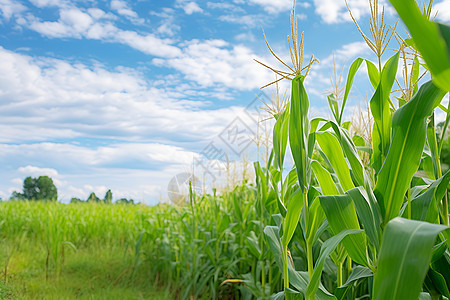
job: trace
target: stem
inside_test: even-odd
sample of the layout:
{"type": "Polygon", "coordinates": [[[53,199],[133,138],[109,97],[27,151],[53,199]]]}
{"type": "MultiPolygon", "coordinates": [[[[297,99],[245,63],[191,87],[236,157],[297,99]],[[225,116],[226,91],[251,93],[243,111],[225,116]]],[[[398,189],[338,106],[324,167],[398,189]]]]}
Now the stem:
{"type": "Polygon", "coordinates": [[[352,271],[352,260],[349,255],[347,258],[347,268],[348,276],[346,277],[349,277],[352,271]]]}
{"type": "Polygon", "coordinates": [[[339,262],[337,268],[337,281],[338,287],[342,286],[343,284],[343,262],[339,262]]]}
{"type": "Polygon", "coordinates": [[[408,190],[408,219],[411,219],[412,217],[412,213],[411,209],[412,211],[411,204],[411,188],[409,185],[408,190]]]}
{"type": "Polygon", "coordinates": [[[262,292],[265,297],[265,260],[262,260],[262,265],[261,276],[262,292]]]}
{"type": "Polygon", "coordinates": [[[289,288],[289,283],[288,266],[288,258],[287,249],[287,245],[283,245],[283,259],[284,277],[284,287],[285,289],[289,288]]]}
{"type": "MultiPolygon", "coordinates": [[[[312,278],[313,272],[313,265],[312,244],[312,240],[313,233],[309,233],[309,235],[307,234],[306,244],[307,260],[308,272],[309,280],[313,279],[312,278]]],[[[304,230],[308,233],[309,231],[309,227],[308,229],[309,223],[309,206],[306,186],[303,191],[303,198],[305,210],[305,224],[306,230],[304,230]]]]}
{"type": "Polygon", "coordinates": [[[443,210],[444,216],[443,221],[444,219],[444,225],[448,226],[449,225],[449,221],[448,206],[448,193],[446,193],[443,199],[443,210]]]}

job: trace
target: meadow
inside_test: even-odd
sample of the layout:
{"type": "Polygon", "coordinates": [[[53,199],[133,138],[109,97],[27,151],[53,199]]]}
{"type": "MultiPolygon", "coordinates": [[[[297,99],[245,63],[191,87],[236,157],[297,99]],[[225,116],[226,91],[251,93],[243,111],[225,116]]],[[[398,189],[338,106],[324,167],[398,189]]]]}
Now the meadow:
{"type": "Polygon", "coordinates": [[[374,62],[359,57],[351,63],[342,88],[337,77],[334,91],[327,96],[331,118],[310,118],[307,88],[303,85],[316,60],[313,56],[304,63],[303,34],[298,34],[294,9],[291,15],[291,34],[288,38],[291,62],[285,62],[267,45],[283,70],[260,63],[278,75],[278,80],[290,80],[290,99],[282,99],[267,109],[276,121],[273,130],[273,147],[267,160],[253,163],[255,178],[226,191],[199,196],[190,188],[189,201],[179,206],[162,204],[152,207],[87,203],[62,204],[58,203],[13,201],[0,203],[0,235],[3,240],[0,254],[4,265],[4,279],[1,290],[3,297],[30,299],[36,297],[61,298],[116,299],[270,299],[450,299],[450,259],[448,191],[450,172],[441,161],[450,118],[450,106],[444,107],[444,97],[450,90],[450,26],[433,22],[432,1],[420,9],[414,1],[390,0],[411,35],[403,38],[395,32],[396,25],[388,26],[384,23],[383,12],[377,1],[370,1],[372,15],[369,35],[365,34],[354,19],[364,40],[378,59],[374,62]],[[342,119],[355,76],[364,71],[374,90],[369,102],[369,118],[364,129],[342,119]],[[398,39],[399,49],[385,53],[391,38],[398,39]],[[442,126],[437,126],[435,119],[437,109],[446,114],[442,126]],[[287,170],[285,164],[289,154],[295,165],[287,170]]]}

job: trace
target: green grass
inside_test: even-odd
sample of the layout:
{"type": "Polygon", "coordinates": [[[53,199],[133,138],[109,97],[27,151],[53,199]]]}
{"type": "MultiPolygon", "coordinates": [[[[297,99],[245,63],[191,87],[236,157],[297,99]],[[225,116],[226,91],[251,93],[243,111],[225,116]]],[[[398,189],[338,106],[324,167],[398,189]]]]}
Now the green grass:
{"type": "MultiPolygon", "coordinates": [[[[151,274],[149,268],[140,268],[133,275],[135,254],[133,245],[128,245],[125,239],[121,237],[127,228],[131,237],[131,231],[139,230],[135,225],[129,229],[116,214],[126,214],[132,222],[139,223],[138,215],[145,211],[149,212],[151,208],[97,205],[87,204],[83,206],[65,205],[57,203],[39,203],[13,202],[1,204],[1,212],[11,212],[8,220],[3,215],[3,221],[13,222],[9,224],[3,223],[1,234],[3,238],[0,244],[0,299],[172,299],[176,296],[162,283],[156,281],[156,274],[151,274]],[[90,218],[90,222],[84,225],[93,228],[95,223],[109,223],[109,227],[116,236],[112,236],[110,232],[99,230],[95,233],[91,232],[90,238],[79,238],[75,248],[64,246],[64,262],[59,257],[58,268],[50,257],[49,263],[48,278],[46,274],[47,246],[43,238],[47,233],[44,226],[39,229],[38,224],[45,223],[44,213],[53,211],[54,215],[69,216],[71,209],[77,209],[79,220],[97,214],[96,218],[90,218]],[[10,256],[6,279],[4,275],[4,269],[8,256],[10,256]],[[118,227],[124,227],[120,233],[118,227]],[[108,217],[115,216],[115,221],[108,217]],[[19,226],[13,231],[14,225],[19,226]],[[26,216],[26,221],[20,218],[26,216]],[[24,229],[21,233],[20,228],[24,229]]],[[[65,224],[74,229],[76,224],[69,221],[65,224]]],[[[62,223],[56,223],[52,226],[63,228],[62,223]]],[[[67,230],[67,237],[75,232],[67,230]]]]}
{"type": "Polygon", "coordinates": [[[169,299],[173,298],[167,290],[161,290],[155,287],[143,271],[132,280],[131,276],[132,270],[130,257],[124,257],[119,249],[108,249],[101,251],[94,249],[83,249],[68,255],[60,276],[51,276],[46,282],[44,264],[45,252],[26,245],[29,250],[22,248],[12,255],[6,284],[3,277],[0,285],[1,291],[0,295],[4,299],[124,299],[169,299]]]}

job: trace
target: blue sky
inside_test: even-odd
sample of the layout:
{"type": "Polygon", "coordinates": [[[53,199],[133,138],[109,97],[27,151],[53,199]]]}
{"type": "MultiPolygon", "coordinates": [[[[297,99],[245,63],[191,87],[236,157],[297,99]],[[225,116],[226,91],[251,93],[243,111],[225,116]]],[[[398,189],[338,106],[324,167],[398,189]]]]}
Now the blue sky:
{"type": "MultiPolygon", "coordinates": [[[[66,202],[72,197],[86,198],[92,191],[102,198],[107,189],[112,189],[114,198],[127,197],[153,205],[167,195],[166,187],[172,177],[189,169],[192,161],[205,156],[205,150],[214,140],[222,152],[233,153],[235,158],[243,154],[225,142],[233,126],[255,133],[257,124],[247,106],[260,94],[259,88],[274,79],[273,75],[255,62],[255,58],[276,66],[266,47],[262,34],[263,27],[272,48],[284,58],[289,57],[286,37],[289,33],[291,0],[176,1],[76,0],[0,0],[0,166],[0,198],[7,199],[14,190],[20,191],[25,176],[50,175],[58,188],[60,200],[66,202]]],[[[299,31],[305,31],[305,53],[308,58],[313,53],[321,62],[313,67],[306,83],[313,115],[328,116],[325,91],[330,88],[329,75],[332,71],[332,54],[339,67],[359,56],[374,59],[349,17],[343,0],[297,0],[296,8],[299,31]]],[[[372,93],[362,71],[350,98],[348,115],[372,93]]],[[[349,5],[362,28],[367,32],[369,6],[366,0],[349,0],[349,5]]],[[[439,10],[438,20],[450,23],[450,0],[435,1],[435,8],[439,10]]],[[[392,10],[386,7],[386,18],[391,25],[396,21],[392,10]]],[[[251,145],[245,153],[250,160],[255,159],[251,145]]],[[[274,88],[264,89],[265,96],[271,97],[274,88]]],[[[287,83],[282,83],[281,90],[287,89],[287,83]]],[[[393,53],[387,50],[385,59],[393,53]]]]}

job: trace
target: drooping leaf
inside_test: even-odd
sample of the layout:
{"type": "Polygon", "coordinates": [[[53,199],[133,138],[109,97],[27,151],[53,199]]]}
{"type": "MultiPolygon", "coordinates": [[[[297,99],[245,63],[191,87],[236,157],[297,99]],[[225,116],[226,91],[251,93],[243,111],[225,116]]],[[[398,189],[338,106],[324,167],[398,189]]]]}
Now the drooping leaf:
{"type": "Polygon", "coordinates": [[[377,89],[380,79],[380,75],[377,68],[371,61],[367,60],[365,60],[368,72],[369,79],[374,89],[377,89]]]}
{"type": "Polygon", "coordinates": [[[378,205],[376,199],[371,190],[368,191],[361,187],[358,187],[351,190],[347,191],[355,206],[356,211],[360,221],[368,237],[377,250],[379,250],[381,234],[381,228],[382,218],[380,210],[378,205]]]}
{"type": "Polygon", "coordinates": [[[334,236],[325,241],[322,246],[320,252],[318,259],[314,268],[313,275],[308,285],[306,292],[306,299],[312,299],[316,293],[319,287],[320,280],[324,265],[325,261],[331,254],[335,250],[337,246],[345,237],[362,232],[362,230],[351,229],[349,230],[345,230],[334,236]]]}
{"type": "Polygon", "coordinates": [[[364,186],[369,189],[370,185],[370,181],[367,178],[364,168],[363,164],[360,157],[357,152],[357,149],[350,136],[347,130],[341,128],[332,122],[330,122],[338,140],[347,159],[351,167],[351,171],[356,185],[360,186],[364,186]]]}
{"type": "Polygon", "coordinates": [[[407,189],[414,174],[418,168],[425,141],[426,131],[426,120],[436,106],[438,105],[445,93],[430,81],[421,86],[418,92],[409,102],[400,108],[394,113],[392,123],[392,139],[387,157],[378,175],[378,179],[374,191],[379,203],[385,223],[398,215],[403,202],[404,196],[407,189]]]}
{"type": "Polygon", "coordinates": [[[309,130],[308,126],[309,124],[307,116],[309,106],[309,102],[307,94],[303,84],[304,76],[296,76],[292,81],[289,127],[289,140],[292,156],[294,160],[297,172],[299,183],[302,190],[306,189],[309,183],[308,174],[308,164],[307,166],[308,158],[308,142],[309,130]]]}
{"type": "Polygon", "coordinates": [[[318,162],[314,159],[311,163],[311,167],[318,181],[323,195],[335,195],[339,194],[335,184],[330,173],[318,162]]]}
{"type": "Polygon", "coordinates": [[[343,101],[339,118],[335,118],[339,125],[340,124],[341,124],[344,110],[349,94],[351,87],[352,87],[355,75],[363,61],[363,59],[362,58],[358,58],[353,61],[353,62],[350,67],[348,72],[343,101]]]}
{"type": "Polygon", "coordinates": [[[347,164],[341,147],[337,138],[331,132],[325,131],[316,134],[316,138],[323,152],[326,156],[337,176],[344,191],[346,191],[354,187],[350,174],[350,172],[347,164]]]}
{"type": "MultiPolygon", "coordinates": [[[[356,229],[360,229],[360,228],[354,204],[348,195],[332,195],[330,196],[319,196],[320,203],[326,215],[330,227],[335,234],[339,233],[345,230],[356,229]]],[[[343,243],[350,257],[356,262],[364,266],[368,266],[367,257],[367,252],[366,239],[364,233],[350,235],[344,239],[343,243]]]]}
{"type": "Polygon", "coordinates": [[[384,232],[383,241],[378,258],[378,266],[377,271],[374,277],[373,300],[398,299],[417,299],[421,291],[422,285],[431,260],[433,246],[437,236],[441,231],[449,229],[446,226],[405,219],[399,217],[390,221],[387,225],[384,232]]]}
{"type": "Polygon", "coordinates": [[[298,223],[303,206],[304,202],[303,192],[300,188],[289,196],[286,217],[284,221],[283,235],[282,240],[283,245],[288,245],[293,235],[298,223]]]}
{"type": "MultiPolygon", "coordinates": [[[[450,169],[440,178],[432,183],[425,192],[416,197],[411,200],[411,218],[415,220],[423,221],[427,221],[432,223],[437,222],[439,210],[437,204],[442,198],[447,190],[447,187],[450,181],[450,169]]],[[[402,215],[406,216],[406,212],[402,215]]]]}
{"type": "Polygon", "coordinates": [[[354,267],[352,272],[345,283],[341,286],[335,289],[335,295],[338,300],[342,300],[346,294],[346,293],[351,286],[357,281],[364,278],[372,277],[373,275],[372,270],[366,267],[360,266],[359,265],[354,267]]]}
{"type": "Polygon", "coordinates": [[[433,79],[437,86],[446,91],[450,91],[450,30],[448,26],[443,24],[439,24],[428,20],[421,12],[415,1],[393,0],[389,0],[395,9],[408,29],[414,41],[415,46],[419,50],[429,69],[434,77],[433,79]]]}
{"type": "Polygon", "coordinates": [[[288,137],[289,115],[289,103],[285,110],[278,118],[273,129],[273,149],[275,154],[275,158],[276,166],[280,171],[283,165],[287,144],[288,137]]]}
{"type": "Polygon", "coordinates": [[[370,101],[370,106],[374,121],[372,136],[373,151],[372,156],[373,166],[377,174],[380,169],[387,154],[390,138],[391,119],[392,115],[389,107],[390,103],[389,96],[395,80],[399,57],[399,53],[397,53],[387,61],[380,75],[380,81],[376,90],[370,101]]]}

